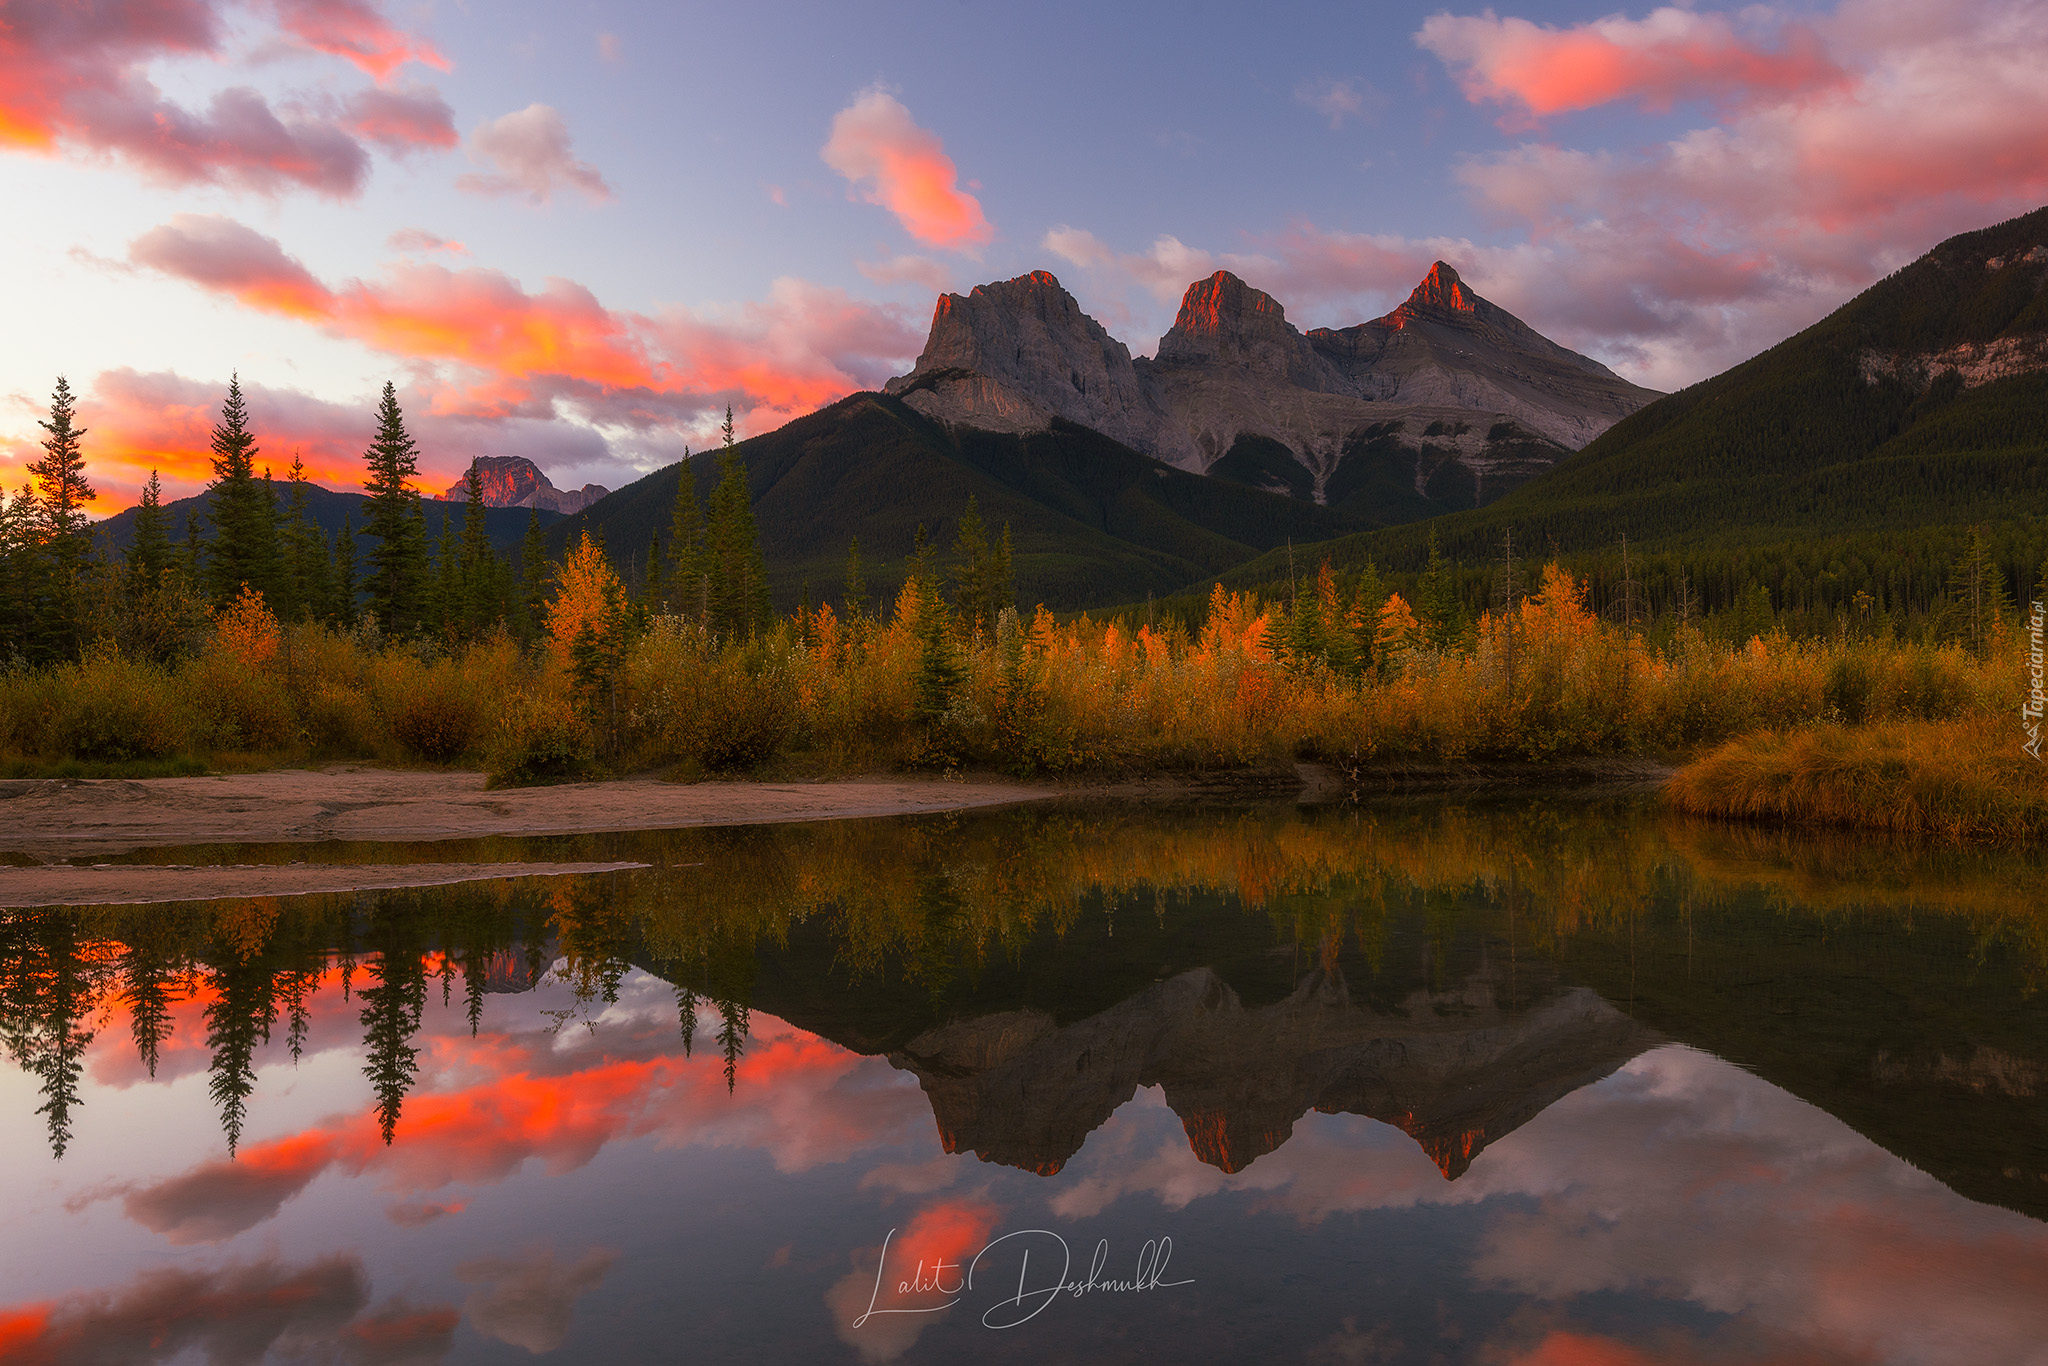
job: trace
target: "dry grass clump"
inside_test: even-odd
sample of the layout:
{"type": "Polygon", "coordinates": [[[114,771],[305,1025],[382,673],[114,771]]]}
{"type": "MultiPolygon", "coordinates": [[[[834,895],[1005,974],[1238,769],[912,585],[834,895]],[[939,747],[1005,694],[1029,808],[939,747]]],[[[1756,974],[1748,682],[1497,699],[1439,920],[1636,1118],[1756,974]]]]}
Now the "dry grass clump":
{"type": "Polygon", "coordinates": [[[1977,717],[1963,720],[1893,720],[1855,728],[1832,724],[1754,734],[1732,740],[1680,770],[1664,790],[1667,803],[1692,814],[1860,827],[1947,838],[2023,839],[2048,833],[2048,768],[2022,752],[2016,720],[1977,717]]]}

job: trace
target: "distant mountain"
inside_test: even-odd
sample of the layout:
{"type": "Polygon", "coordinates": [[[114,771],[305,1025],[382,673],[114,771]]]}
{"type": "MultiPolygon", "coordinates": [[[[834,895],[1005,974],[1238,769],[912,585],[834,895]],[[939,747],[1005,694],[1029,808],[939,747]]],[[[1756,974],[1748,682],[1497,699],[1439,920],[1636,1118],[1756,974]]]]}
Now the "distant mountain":
{"type": "MultiPolygon", "coordinates": [[[[543,471],[528,458],[514,456],[489,456],[478,458],[473,462],[481,474],[485,505],[493,508],[532,507],[563,514],[578,512],[606,495],[610,490],[595,484],[585,484],[581,490],[567,491],[556,489],[543,471]]],[[[445,495],[447,501],[466,502],[466,473],[464,478],[450,486],[445,495]]]]}
{"type": "MultiPolygon", "coordinates": [[[[1519,546],[1603,550],[1625,533],[1633,546],[1697,555],[1714,548],[1753,547],[1817,560],[1814,571],[1878,591],[1911,579],[1924,596],[1947,562],[1929,565],[1943,528],[2016,527],[2014,573],[2039,563],[2024,526],[2048,521],[2048,207],[1953,238],[1859,295],[1822,321],[1721,375],[1667,396],[1620,422],[1556,468],[1486,507],[1443,518],[1432,525],[1447,552],[1471,563],[1497,554],[1503,530],[1512,527],[1519,546]]],[[[1373,554],[1383,566],[1419,566],[1425,533],[1418,527],[1376,532],[1315,550],[1345,564],[1373,554]]],[[[1235,581],[1283,581],[1285,562],[1272,556],[1234,571],[1235,581]]]]}
{"type": "Polygon", "coordinates": [[[890,381],[886,391],[947,425],[1028,435],[1059,419],[1088,427],[1181,468],[1345,509],[1382,523],[1483,503],[1526,480],[1658,396],[1547,339],[1469,289],[1450,266],[1438,261],[1405,303],[1384,317],[1341,330],[1297,331],[1274,299],[1225,271],[1191,285],[1154,358],[1134,358],[1043,271],[939,298],[925,351],[909,374],[890,381]]]}
{"type": "MultiPolygon", "coordinates": [[[[941,424],[893,395],[858,394],[741,444],[772,590],[780,607],[793,606],[807,583],[814,597],[839,595],[849,540],[857,535],[871,592],[887,595],[899,585],[920,524],[941,548],[949,544],[970,494],[993,533],[1011,526],[1019,602],[1071,609],[1161,595],[1287,544],[1324,540],[1377,523],[1365,516],[1202,476],[1146,457],[1096,430],[1057,418],[1034,432],[1007,433],[941,424]]],[[[680,465],[651,474],[549,528],[552,554],[586,531],[599,536],[629,576],[642,569],[653,534],[667,538],[680,465]]],[[[692,461],[699,503],[707,503],[718,475],[715,459],[692,461]]]]}
{"type": "MultiPolygon", "coordinates": [[[[366,520],[363,508],[368,496],[358,491],[337,491],[311,484],[307,486],[307,513],[330,542],[347,520],[359,534],[366,520]]],[[[531,514],[526,508],[486,508],[485,530],[500,557],[516,556],[531,514]]],[[[204,493],[164,504],[168,517],[168,531],[174,543],[184,543],[188,513],[198,515],[202,537],[211,538],[211,496],[204,493]]],[[[437,544],[444,522],[459,536],[466,513],[466,503],[429,499],[423,501],[430,541],[437,544]]],[[[96,542],[103,539],[117,551],[126,548],[132,538],[135,509],[131,508],[95,524],[92,534],[96,542]]],[[[561,514],[543,510],[538,515],[543,527],[559,520],[561,514]]],[[[286,485],[276,487],[281,514],[288,494],[286,485]]]]}

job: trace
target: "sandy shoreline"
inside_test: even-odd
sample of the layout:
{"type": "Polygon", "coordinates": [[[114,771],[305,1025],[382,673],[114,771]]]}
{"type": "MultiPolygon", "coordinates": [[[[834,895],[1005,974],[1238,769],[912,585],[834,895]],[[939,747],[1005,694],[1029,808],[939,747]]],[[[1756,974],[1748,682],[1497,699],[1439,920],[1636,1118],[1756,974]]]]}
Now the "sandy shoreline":
{"type": "Polygon", "coordinates": [[[51,865],[27,868],[0,868],[0,908],[161,903],[437,886],[501,878],[600,873],[645,868],[643,863],[533,863],[362,865],[295,864],[220,866],[152,865],[51,865]]]}
{"type": "Polygon", "coordinates": [[[815,783],[711,782],[685,785],[640,778],[486,792],[482,774],[411,772],[337,766],[323,771],[295,770],[189,778],[0,781],[0,849],[48,862],[172,845],[337,841],[419,841],[504,836],[568,834],[907,814],[1035,800],[1058,794],[1047,786],[910,777],[862,778],[815,783]]]}

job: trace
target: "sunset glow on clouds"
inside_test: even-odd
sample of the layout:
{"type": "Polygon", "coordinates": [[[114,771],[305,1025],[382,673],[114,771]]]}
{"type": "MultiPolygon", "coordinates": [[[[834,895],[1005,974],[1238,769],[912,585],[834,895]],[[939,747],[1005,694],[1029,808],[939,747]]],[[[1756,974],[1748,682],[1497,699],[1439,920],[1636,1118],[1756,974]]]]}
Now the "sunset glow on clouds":
{"type": "Polygon", "coordinates": [[[0,0],[0,189],[24,204],[0,277],[30,327],[0,340],[0,484],[16,487],[56,374],[66,373],[100,426],[87,440],[107,513],[127,503],[152,462],[190,493],[204,477],[191,403],[146,412],[147,392],[218,393],[232,373],[274,401],[268,453],[302,446],[322,479],[350,483],[362,436],[340,437],[390,377],[432,437],[423,450],[438,479],[476,454],[530,454],[549,470],[618,485],[709,439],[727,402],[748,436],[904,371],[917,355],[934,293],[1050,267],[1125,343],[1149,352],[1191,281],[1227,268],[1278,298],[1300,326],[1349,325],[1386,311],[1436,258],[1539,330],[1650,385],[1672,389],[1739,362],[1811,322],[1942,238],[2048,202],[2048,11],[2028,0],[1823,0],[1808,6],[1606,8],[1542,0],[1498,10],[1420,4],[1290,12],[1229,40],[1148,4],[1085,14],[1091,37],[1008,11],[732,12],[692,24],[660,6],[432,14],[372,0],[0,0]]]}
{"type": "Polygon", "coordinates": [[[959,189],[957,169],[936,135],[916,124],[907,108],[884,89],[869,89],[834,118],[830,137],[820,154],[827,164],[853,184],[863,199],[891,211],[914,238],[927,245],[976,255],[995,235],[976,197],[959,189]]]}
{"type": "MultiPolygon", "coordinates": [[[[230,6],[203,0],[90,0],[60,6],[14,0],[0,25],[0,145],[47,154],[77,153],[116,157],[154,180],[174,184],[209,183],[268,193],[299,187],[341,197],[360,193],[371,167],[357,132],[387,146],[439,140],[427,96],[413,95],[405,118],[393,118],[403,97],[380,91],[359,92],[341,116],[323,115],[291,101],[280,106],[245,84],[215,90],[202,111],[168,98],[146,74],[151,63],[168,58],[215,58],[225,55],[230,6]]],[[[303,46],[344,57],[384,80],[408,60],[446,66],[430,47],[399,32],[358,0],[287,0],[277,8],[284,31],[303,46]]]]}
{"type": "Polygon", "coordinates": [[[1740,32],[1730,16],[1666,7],[1636,21],[1615,14],[1564,30],[1488,13],[1478,17],[1431,16],[1417,35],[1417,43],[1450,65],[1469,99],[1513,104],[1538,117],[1629,99],[1659,111],[1693,98],[1745,101],[1795,96],[1850,83],[1847,75],[1827,57],[1816,34],[1801,24],[1782,24],[1768,45],[1740,32]]]}

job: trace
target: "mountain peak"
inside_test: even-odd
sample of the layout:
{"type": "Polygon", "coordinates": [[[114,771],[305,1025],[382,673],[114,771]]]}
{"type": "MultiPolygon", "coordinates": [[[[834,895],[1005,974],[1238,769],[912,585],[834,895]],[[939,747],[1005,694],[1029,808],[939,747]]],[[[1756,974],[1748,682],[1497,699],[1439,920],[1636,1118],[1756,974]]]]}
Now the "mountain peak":
{"type": "Polygon", "coordinates": [[[1248,316],[1268,324],[1285,324],[1284,308],[1269,295],[1248,285],[1229,271],[1219,270],[1209,277],[1192,283],[1186,291],[1173,330],[1186,334],[1200,335],[1240,329],[1248,316]]]}
{"type": "MultiPolygon", "coordinates": [[[[606,495],[609,490],[594,484],[587,484],[580,490],[559,490],[531,459],[520,456],[482,456],[473,460],[481,479],[485,507],[533,507],[566,514],[575,513],[606,495]]],[[[445,496],[449,501],[462,501],[467,494],[465,478],[450,486],[445,496]]]]}
{"type": "Polygon", "coordinates": [[[1442,311],[1472,313],[1477,311],[1477,298],[1464,283],[1456,270],[1448,264],[1440,260],[1435,262],[1408,298],[1405,307],[1412,309],[1428,308],[1442,311]]]}

